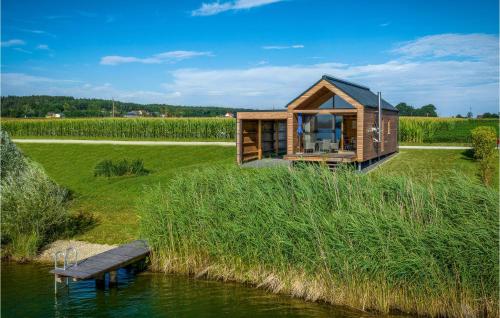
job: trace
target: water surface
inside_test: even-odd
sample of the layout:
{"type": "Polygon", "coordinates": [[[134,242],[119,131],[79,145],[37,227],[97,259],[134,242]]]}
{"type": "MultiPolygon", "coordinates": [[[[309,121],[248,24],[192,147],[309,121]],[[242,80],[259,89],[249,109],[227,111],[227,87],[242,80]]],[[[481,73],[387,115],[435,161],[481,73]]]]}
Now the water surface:
{"type": "Polygon", "coordinates": [[[96,289],[94,281],[70,282],[69,288],[59,288],[58,296],[54,296],[54,278],[48,272],[52,267],[36,264],[21,265],[2,262],[1,275],[1,314],[2,318],[13,317],[180,317],[219,317],[223,316],[236,317],[327,317],[345,318],[364,317],[377,317],[371,315],[325,304],[306,302],[302,300],[268,293],[264,291],[237,284],[198,280],[182,276],[143,272],[136,275],[121,269],[118,274],[119,284],[117,288],[96,289]]]}

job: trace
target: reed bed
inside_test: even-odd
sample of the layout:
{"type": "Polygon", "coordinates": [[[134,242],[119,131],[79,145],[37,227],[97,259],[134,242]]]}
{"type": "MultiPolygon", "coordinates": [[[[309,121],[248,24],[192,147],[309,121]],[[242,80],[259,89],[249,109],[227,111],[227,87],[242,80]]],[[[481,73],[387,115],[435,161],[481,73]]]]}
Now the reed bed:
{"type": "Polygon", "coordinates": [[[319,300],[366,310],[372,310],[384,313],[395,311],[434,316],[468,317],[486,315],[498,318],[498,193],[461,175],[452,174],[434,183],[416,182],[407,177],[362,175],[347,169],[332,173],[325,168],[305,167],[291,169],[281,168],[246,170],[215,167],[179,175],[168,183],[148,189],[139,204],[142,234],[153,248],[152,267],[158,271],[182,273],[222,280],[236,281],[314,301],[319,300]]]}
{"type": "Polygon", "coordinates": [[[84,119],[31,119],[9,120],[2,122],[2,127],[13,136],[67,137],[108,138],[168,139],[181,140],[185,139],[192,140],[233,140],[235,136],[235,120],[223,118],[121,118],[86,118],[84,119]]]}

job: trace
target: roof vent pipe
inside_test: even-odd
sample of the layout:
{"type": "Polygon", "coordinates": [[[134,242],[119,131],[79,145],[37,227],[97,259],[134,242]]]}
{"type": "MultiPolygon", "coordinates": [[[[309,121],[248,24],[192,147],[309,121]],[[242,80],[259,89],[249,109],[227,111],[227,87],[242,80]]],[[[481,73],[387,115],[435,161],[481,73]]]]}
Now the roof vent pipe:
{"type": "Polygon", "coordinates": [[[382,107],[381,96],[381,92],[378,92],[378,138],[379,144],[382,140],[382,107]]]}

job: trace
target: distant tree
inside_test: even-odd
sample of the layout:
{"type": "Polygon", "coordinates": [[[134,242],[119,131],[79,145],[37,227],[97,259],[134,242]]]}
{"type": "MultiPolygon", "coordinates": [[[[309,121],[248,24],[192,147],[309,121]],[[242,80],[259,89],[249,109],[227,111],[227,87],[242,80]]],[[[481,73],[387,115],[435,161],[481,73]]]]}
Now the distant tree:
{"type": "Polygon", "coordinates": [[[395,108],[399,110],[400,117],[401,116],[416,116],[433,117],[437,117],[436,107],[432,104],[430,104],[423,106],[419,108],[415,108],[403,102],[396,105],[395,108]]]}
{"type": "Polygon", "coordinates": [[[485,113],[481,116],[477,116],[479,117],[484,118],[499,118],[499,114],[497,113],[491,113],[487,112],[485,113]]]}
{"type": "Polygon", "coordinates": [[[415,109],[411,106],[406,104],[406,103],[403,102],[396,105],[395,108],[399,110],[399,114],[402,116],[414,116],[414,113],[415,109]]]}
{"type": "Polygon", "coordinates": [[[473,113],[470,111],[469,111],[466,116],[468,118],[473,118],[473,113]]]}
{"type": "Polygon", "coordinates": [[[465,118],[460,114],[459,114],[455,117],[458,118],[465,118]]]}
{"type": "Polygon", "coordinates": [[[428,105],[423,106],[420,108],[415,110],[416,116],[431,117],[437,117],[436,107],[432,104],[428,104],[428,105]]]}
{"type": "MultiPolygon", "coordinates": [[[[76,99],[72,97],[62,96],[52,96],[37,95],[33,96],[1,96],[1,116],[6,117],[44,117],[48,112],[59,113],[63,113],[67,117],[94,117],[111,116],[112,110],[112,101],[100,99],[76,99]]],[[[234,113],[240,111],[248,111],[249,109],[207,106],[203,107],[183,106],[163,104],[155,104],[143,105],[139,104],[115,101],[115,115],[119,116],[134,110],[145,110],[151,113],[159,113],[174,117],[184,116],[191,117],[206,117],[223,116],[226,112],[234,113]]]]}

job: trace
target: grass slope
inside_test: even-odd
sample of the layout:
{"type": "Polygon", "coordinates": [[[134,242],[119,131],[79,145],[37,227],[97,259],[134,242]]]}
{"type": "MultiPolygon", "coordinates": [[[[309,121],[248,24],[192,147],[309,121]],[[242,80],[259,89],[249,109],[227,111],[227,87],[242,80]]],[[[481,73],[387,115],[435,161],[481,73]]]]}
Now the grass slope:
{"type": "Polygon", "coordinates": [[[235,149],[227,147],[206,146],[202,147],[180,146],[124,146],[102,145],[82,145],[18,144],[25,154],[43,165],[49,175],[60,184],[72,190],[75,197],[71,207],[72,212],[79,212],[92,213],[97,217],[98,223],[94,228],[76,238],[98,243],[115,243],[126,242],[138,237],[138,221],[135,205],[145,186],[153,185],[159,183],[168,183],[173,176],[179,172],[216,164],[225,164],[232,165],[235,161],[235,149]],[[143,159],[147,169],[151,170],[150,175],[137,177],[94,177],[94,166],[103,159],[125,159],[130,160],[143,159]]]}
{"type": "MultiPolygon", "coordinates": [[[[435,179],[446,176],[452,171],[458,171],[474,179],[478,178],[478,164],[472,158],[471,150],[422,150],[406,149],[401,151],[395,158],[384,164],[378,169],[374,170],[374,174],[394,174],[399,175],[403,174],[408,175],[416,179],[421,179],[428,178],[435,179]]],[[[499,184],[499,157],[497,152],[495,156],[495,163],[493,182],[493,186],[498,188],[499,184]]]]}
{"type": "MultiPolygon", "coordinates": [[[[201,147],[181,146],[137,146],[42,144],[18,144],[25,154],[43,165],[50,177],[63,186],[70,188],[74,193],[75,198],[70,209],[74,212],[83,212],[95,214],[99,220],[97,226],[76,238],[98,243],[119,243],[138,238],[138,219],[136,211],[136,202],[140,197],[144,187],[161,183],[168,183],[179,172],[220,164],[231,166],[235,163],[235,148],[208,146],[201,147]],[[106,178],[93,176],[93,170],[96,164],[103,159],[143,159],[147,169],[151,170],[150,175],[137,177],[120,177],[106,178]]],[[[477,164],[466,156],[462,150],[403,150],[399,155],[376,170],[373,174],[409,174],[417,179],[430,175],[437,178],[447,174],[446,169],[460,171],[474,178],[477,171],[477,164]]],[[[495,171],[498,175],[498,164],[495,171]]],[[[498,176],[495,181],[498,187],[498,176]]]]}

